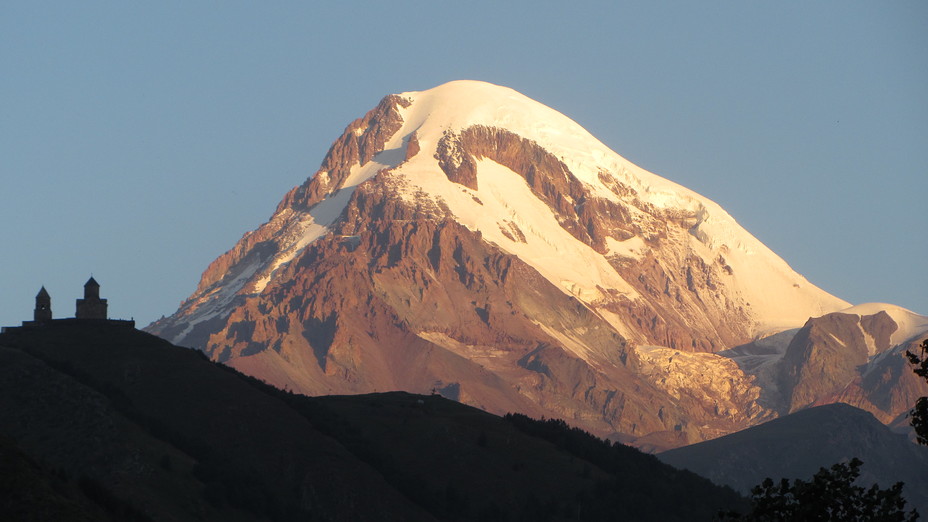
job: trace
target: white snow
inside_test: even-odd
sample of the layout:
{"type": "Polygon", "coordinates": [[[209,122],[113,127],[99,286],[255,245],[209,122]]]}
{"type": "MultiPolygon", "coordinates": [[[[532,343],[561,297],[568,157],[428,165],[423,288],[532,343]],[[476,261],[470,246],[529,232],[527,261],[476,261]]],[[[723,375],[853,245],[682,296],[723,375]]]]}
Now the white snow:
{"type": "Polygon", "coordinates": [[[832,333],[829,332],[828,334],[832,339],[834,341],[843,347],[847,347],[847,344],[842,340],[832,333]]]}
{"type": "MultiPolygon", "coordinates": [[[[292,261],[307,245],[326,234],[332,224],[336,221],[350,201],[351,196],[358,185],[370,179],[383,169],[394,167],[405,158],[405,150],[402,133],[398,132],[385,145],[385,149],[374,156],[371,161],[362,166],[357,164],[352,167],[349,175],[341,187],[303,214],[291,225],[287,227],[289,233],[283,238],[278,238],[281,243],[279,251],[262,272],[262,276],[254,282],[253,293],[262,293],[278,268],[292,261]]],[[[328,179],[328,172],[321,172],[317,175],[323,175],[328,179]]]]}
{"type": "Polygon", "coordinates": [[[616,255],[627,258],[640,259],[646,251],[647,247],[642,237],[635,236],[626,240],[622,241],[617,240],[608,236],[606,240],[608,249],[608,256],[616,255]]]}
{"type": "Polygon", "coordinates": [[[209,320],[227,311],[236,295],[257,272],[262,266],[258,263],[253,263],[240,269],[238,273],[231,280],[222,282],[211,287],[209,291],[199,297],[187,307],[184,317],[185,329],[170,341],[175,344],[181,344],[186,336],[191,332],[196,325],[209,320]]]}
{"type": "Polygon", "coordinates": [[[864,338],[864,342],[867,348],[868,356],[873,356],[877,354],[877,350],[876,341],[874,337],[868,332],[864,328],[862,324],[858,322],[857,325],[859,330],[864,338]]]}
{"type": "Polygon", "coordinates": [[[480,230],[484,237],[532,266],[556,286],[586,302],[590,302],[603,297],[597,287],[616,289],[632,296],[638,295],[615,271],[603,256],[575,238],[559,225],[551,209],[534,195],[524,179],[506,167],[487,159],[477,161],[478,184],[479,190],[474,191],[450,181],[444,176],[433,157],[424,155],[421,159],[399,168],[410,182],[411,190],[418,188],[444,201],[461,224],[473,230],[480,230]],[[501,230],[509,228],[512,223],[523,233],[526,242],[510,239],[501,230]]]}
{"type": "Polygon", "coordinates": [[[900,306],[884,303],[864,303],[838,311],[842,313],[856,315],[863,317],[877,314],[882,311],[886,312],[898,326],[897,330],[891,335],[890,342],[891,346],[896,346],[928,332],[928,317],[917,314],[900,306]]]}
{"type": "MultiPolygon", "coordinates": [[[[717,204],[677,184],[639,168],[612,151],[571,119],[513,90],[483,82],[457,80],[426,91],[402,93],[412,103],[405,111],[405,123],[399,134],[416,132],[422,152],[397,170],[411,181],[411,190],[418,188],[445,201],[463,223],[482,232],[486,237],[530,264],[556,285],[589,303],[600,297],[597,285],[634,296],[634,290],[615,273],[604,257],[573,238],[557,224],[550,210],[534,196],[519,176],[487,159],[478,164],[478,190],[475,194],[447,181],[431,153],[446,130],[458,132],[474,124],[504,128],[536,143],[563,160],[577,178],[586,184],[594,195],[614,200],[619,198],[600,181],[599,172],[607,172],[636,191],[642,203],[659,208],[681,209],[696,216],[696,223],[679,251],[695,251],[709,263],[722,254],[733,270],[731,289],[745,302],[758,322],[756,334],[773,332],[801,325],[808,318],[844,308],[850,304],[815,287],[744,229],[717,204]],[[516,223],[530,241],[524,244],[511,241],[500,232],[499,218],[516,223]],[[485,205],[474,205],[472,196],[476,195],[485,205]]],[[[646,245],[639,237],[624,242],[608,241],[609,254],[640,258],[646,245]]],[[[642,210],[628,207],[634,213],[642,210]]]]}
{"type": "MultiPolygon", "coordinates": [[[[282,244],[281,249],[274,257],[263,271],[261,276],[254,282],[253,293],[259,293],[264,290],[278,268],[288,263],[309,244],[326,233],[331,222],[317,222],[311,211],[305,214],[292,227],[298,232],[291,237],[291,242],[282,244]]],[[[334,203],[334,198],[323,202],[334,203]]]]}

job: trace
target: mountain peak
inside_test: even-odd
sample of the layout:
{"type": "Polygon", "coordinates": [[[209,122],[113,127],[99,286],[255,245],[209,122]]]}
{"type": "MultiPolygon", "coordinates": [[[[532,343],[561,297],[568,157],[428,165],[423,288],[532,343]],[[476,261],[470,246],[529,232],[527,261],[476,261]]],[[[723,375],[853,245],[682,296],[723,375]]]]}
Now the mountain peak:
{"type": "Polygon", "coordinates": [[[475,124],[501,127],[528,134],[528,138],[537,139],[547,131],[559,137],[560,131],[571,130],[587,139],[596,140],[579,125],[560,113],[510,88],[480,81],[460,80],[446,83],[424,91],[407,92],[397,95],[412,102],[412,106],[404,115],[407,130],[420,129],[423,124],[439,128],[458,130],[475,124]]]}
{"type": "MultiPolygon", "coordinates": [[[[350,123],[332,145],[317,173],[285,195],[271,219],[209,265],[197,290],[175,314],[150,328],[178,343],[195,345],[214,357],[280,385],[308,393],[360,393],[388,389],[422,392],[440,388],[450,397],[499,412],[520,411],[551,415],[550,407],[588,419],[583,426],[600,434],[638,437],[658,430],[697,438],[745,424],[763,414],[750,390],[731,391],[729,414],[714,420],[708,410],[689,428],[683,428],[684,411],[717,408],[699,398],[680,399],[634,372],[643,371],[635,345],[659,346],[678,351],[711,353],[747,342],[766,330],[801,326],[807,318],[846,308],[849,304],[811,285],[712,201],[625,160],[568,117],[509,88],[478,81],[454,81],[427,90],[390,95],[362,117],[350,123]],[[641,407],[638,421],[620,410],[641,407]]],[[[709,364],[740,383],[733,364],[709,364]]]]}
{"type": "MultiPolygon", "coordinates": [[[[420,141],[435,141],[448,132],[458,133],[473,126],[504,129],[532,141],[565,163],[578,178],[601,190],[600,195],[608,195],[608,189],[601,186],[598,175],[600,171],[621,171],[633,168],[632,164],[611,150],[580,125],[565,115],[510,88],[480,81],[460,80],[446,83],[428,90],[402,93],[397,96],[410,102],[410,106],[400,110],[405,122],[399,134],[407,136],[414,132],[420,141]]],[[[656,176],[648,182],[662,182],[663,188],[686,190],[656,176]]]]}

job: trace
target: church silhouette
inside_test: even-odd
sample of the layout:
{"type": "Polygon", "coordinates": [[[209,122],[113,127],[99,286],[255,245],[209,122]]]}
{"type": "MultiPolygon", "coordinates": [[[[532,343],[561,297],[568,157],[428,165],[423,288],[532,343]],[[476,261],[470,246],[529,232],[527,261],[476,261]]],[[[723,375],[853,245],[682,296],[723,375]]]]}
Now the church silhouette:
{"type": "Polygon", "coordinates": [[[135,324],[134,320],[123,320],[109,319],[107,299],[100,298],[100,285],[92,276],[84,285],[84,297],[76,300],[76,307],[75,318],[53,319],[50,295],[43,285],[36,296],[34,313],[32,321],[24,321],[20,327],[3,327],[2,333],[11,332],[19,329],[40,327],[54,323],[71,323],[75,322],[134,328],[135,324]]]}

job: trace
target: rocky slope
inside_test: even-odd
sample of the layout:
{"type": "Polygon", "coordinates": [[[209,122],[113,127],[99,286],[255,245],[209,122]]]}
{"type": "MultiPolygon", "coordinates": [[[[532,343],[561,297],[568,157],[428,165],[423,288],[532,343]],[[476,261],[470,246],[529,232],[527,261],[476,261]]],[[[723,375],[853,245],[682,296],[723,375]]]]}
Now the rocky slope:
{"type": "Polygon", "coordinates": [[[848,304],[811,285],[710,200],[629,163],[566,117],[511,90],[480,82],[454,82],[426,91],[387,96],[365,116],[351,123],[332,146],[317,173],[285,195],[271,219],[210,265],[193,295],[173,314],[147,329],[172,341],[204,350],[209,356],[279,386],[308,394],[357,393],[386,390],[431,391],[498,413],[515,411],[561,417],[597,434],[659,448],[701,440],[751,425],[777,413],[762,401],[765,391],[743,367],[715,353],[803,323],[809,318],[847,308],[848,304]],[[687,371],[703,380],[679,379],[687,371]]]}

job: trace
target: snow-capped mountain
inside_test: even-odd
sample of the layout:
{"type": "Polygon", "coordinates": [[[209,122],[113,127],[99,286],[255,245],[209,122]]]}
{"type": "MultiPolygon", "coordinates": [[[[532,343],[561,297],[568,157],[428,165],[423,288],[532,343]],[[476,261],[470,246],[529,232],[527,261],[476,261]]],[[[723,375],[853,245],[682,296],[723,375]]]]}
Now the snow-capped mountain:
{"type": "Polygon", "coordinates": [[[803,326],[808,319],[849,308],[849,304],[813,286],[709,199],[631,164],[565,116],[510,89],[482,82],[456,81],[429,90],[387,96],[365,116],[351,123],[330,149],[319,171],[286,195],[269,221],[246,236],[207,268],[196,291],[175,314],[148,327],[172,342],[201,348],[212,357],[279,386],[311,394],[401,390],[432,391],[496,412],[516,411],[564,418],[597,433],[660,448],[716,436],[776,415],[777,408],[764,404],[762,381],[736,359],[715,354],[771,334],[803,326]]]}

